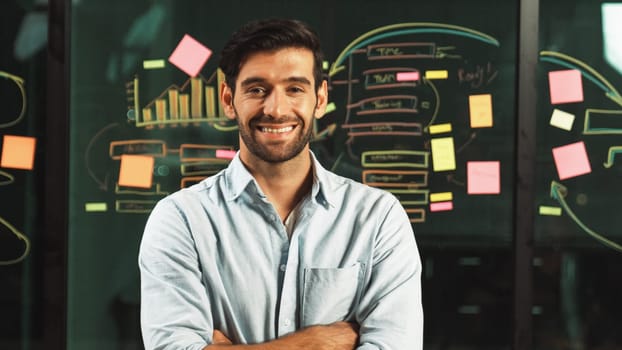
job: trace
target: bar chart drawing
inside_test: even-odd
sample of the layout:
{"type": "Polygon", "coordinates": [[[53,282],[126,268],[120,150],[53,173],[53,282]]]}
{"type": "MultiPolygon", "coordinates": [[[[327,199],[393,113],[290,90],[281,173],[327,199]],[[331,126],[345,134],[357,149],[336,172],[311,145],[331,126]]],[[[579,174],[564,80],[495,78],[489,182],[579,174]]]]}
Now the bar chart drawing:
{"type": "Polygon", "coordinates": [[[173,84],[168,87],[156,97],[142,106],[140,100],[140,78],[136,75],[133,80],[127,83],[127,91],[129,104],[128,109],[128,118],[132,120],[137,127],[152,129],[156,126],[159,128],[183,126],[187,126],[191,123],[196,126],[207,123],[216,129],[222,131],[232,131],[237,129],[237,124],[226,117],[218,101],[219,92],[224,76],[221,70],[217,69],[208,80],[201,75],[189,78],[181,85],[173,84]]]}

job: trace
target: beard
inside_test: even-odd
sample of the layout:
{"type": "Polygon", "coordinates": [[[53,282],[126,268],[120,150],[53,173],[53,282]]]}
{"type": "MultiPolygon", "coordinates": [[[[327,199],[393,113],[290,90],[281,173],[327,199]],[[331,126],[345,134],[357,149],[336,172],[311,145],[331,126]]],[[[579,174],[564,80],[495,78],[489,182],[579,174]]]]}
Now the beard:
{"type": "Polygon", "coordinates": [[[270,116],[264,115],[258,116],[251,119],[248,125],[241,124],[236,110],[236,118],[238,125],[240,136],[250,153],[262,160],[269,163],[278,163],[287,161],[299,155],[310,141],[312,136],[312,127],[305,125],[304,120],[298,116],[292,117],[275,118],[270,116]],[[254,135],[257,131],[256,125],[262,121],[274,124],[296,121],[296,129],[295,127],[296,136],[294,140],[285,144],[275,144],[271,145],[258,142],[254,135]]]}

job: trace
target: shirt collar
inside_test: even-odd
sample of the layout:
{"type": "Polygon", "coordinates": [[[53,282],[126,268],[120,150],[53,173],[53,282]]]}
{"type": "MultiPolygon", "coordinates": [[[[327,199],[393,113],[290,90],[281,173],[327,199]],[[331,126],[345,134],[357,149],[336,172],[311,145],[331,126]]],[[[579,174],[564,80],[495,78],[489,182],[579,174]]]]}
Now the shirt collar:
{"type": "MultiPolygon", "coordinates": [[[[253,177],[243,164],[238,151],[225,171],[225,179],[227,195],[227,200],[231,201],[236,199],[246,190],[250,183],[254,183],[256,191],[261,192],[253,177]]],[[[329,173],[319,162],[312,151],[310,151],[312,161],[313,173],[313,183],[311,191],[311,196],[319,204],[325,207],[334,206],[330,197],[330,188],[329,173]]]]}

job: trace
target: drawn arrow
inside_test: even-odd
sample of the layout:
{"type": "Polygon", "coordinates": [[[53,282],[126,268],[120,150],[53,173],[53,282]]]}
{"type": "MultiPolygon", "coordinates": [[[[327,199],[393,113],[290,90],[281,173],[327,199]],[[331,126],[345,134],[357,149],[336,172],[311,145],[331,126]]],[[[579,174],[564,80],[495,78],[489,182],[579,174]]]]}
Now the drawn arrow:
{"type": "Polygon", "coordinates": [[[14,176],[9,173],[2,171],[0,171],[0,186],[7,185],[8,185],[14,182],[14,176]]]}
{"type": "Polygon", "coordinates": [[[597,71],[587,64],[575,58],[558,52],[550,51],[540,51],[540,60],[557,64],[567,68],[579,70],[584,77],[594,83],[605,92],[605,95],[615,103],[622,106],[622,95],[616,90],[614,86],[597,71]]]}
{"type": "Polygon", "coordinates": [[[87,146],[85,150],[85,165],[90,176],[99,186],[100,190],[107,191],[108,189],[108,173],[105,177],[102,181],[96,176],[90,165],[90,157],[89,157],[91,149],[98,138],[108,130],[118,126],[118,123],[111,123],[100,130],[92,137],[87,146]]]}
{"type": "Polygon", "coordinates": [[[0,77],[8,79],[14,82],[19,88],[22,99],[22,107],[20,112],[18,116],[13,120],[6,123],[0,123],[0,129],[10,127],[20,122],[25,115],[26,106],[27,102],[26,96],[26,92],[24,88],[24,81],[22,78],[0,70],[0,77]]]}
{"type": "Polygon", "coordinates": [[[614,159],[616,154],[622,153],[622,146],[612,146],[611,148],[610,146],[608,153],[607,160],[604,164],[605,169],[606,168],[610,168],[612,167],[614,163],[614,159]]]}
{"type": "Polygon", "coordinates": [[[30,243],[29,239],[25,235],[20,232],[8,222],[1,217],[0,218],[0,224],[8,228],[16,237],[24,242],[25,246],[24,251],[21,256],[15,259],[10,260],[6,261],[0,261],[0,266],[6,266],[18,263],[27,257],[29,253],[30,249],[30,243]]]}
{"type": "Polygon", "coordinates": [[[389,37],[409,34],[426,33],[437,33],[457,35],[479,40],[498,47],[500,44],[495,38],[481,32],[460,26],[440,23],[416,22],[410,22],[408,23],[401,23],[389,25],[377,28],[366,33],[360,36],[350,43],[338,56],[329,71],[329,76],[333,76],[345,68],[342,64],[349,55],[355,50],[377,40],[389,37]]]}
{"type": "Polygon", "coordinates": [[[567,204],[565,198],[568,192],[567,188],[561,184],[553,180],[551,183],[550,197],[559,202],[561,206],[575,223],[579,224],[579,227],[592,237],[604,245],[617,251],[622,252],[622,246],[610,240],[595,232],[588,227],[578,218],[567,204]]]}

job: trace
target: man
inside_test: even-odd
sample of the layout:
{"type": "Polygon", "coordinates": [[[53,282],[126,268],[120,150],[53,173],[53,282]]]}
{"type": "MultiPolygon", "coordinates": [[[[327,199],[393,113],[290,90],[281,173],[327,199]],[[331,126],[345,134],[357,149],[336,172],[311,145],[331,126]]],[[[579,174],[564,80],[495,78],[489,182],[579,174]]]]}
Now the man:
{"type": "Polygon", "coordinates": [[[240,149],[228,168],[194,186],[177,192],[159,202],[148,220],[141,245],[139,260],[142,288],[141,321],[146,349],[409,349],[422,349],[423,316],[420,290],[421,264],[411,225],[401,205],[392,195],[329,172],[320,165],[309,148],[313,119],[323,117],[327,103],[327,83],[322,77],[322,55],[317,36],[306,24],[291,20],[265,20],[248,23],[234,34],[223,50],[220,65],[226,77],[220,97],[225,113],[239,124],[240,149]]]}

